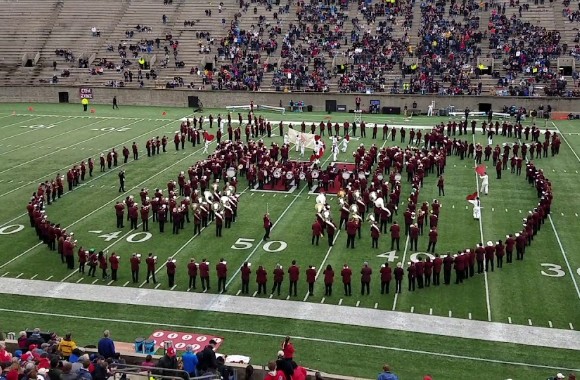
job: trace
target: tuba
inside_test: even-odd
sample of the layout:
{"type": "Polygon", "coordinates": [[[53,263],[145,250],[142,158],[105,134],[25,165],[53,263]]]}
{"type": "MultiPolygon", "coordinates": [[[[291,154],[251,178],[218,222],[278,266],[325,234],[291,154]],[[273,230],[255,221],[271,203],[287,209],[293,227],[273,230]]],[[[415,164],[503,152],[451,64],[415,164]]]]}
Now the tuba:
{"type": "Polygon", "coordinates": [[[382,209],[384,209],[384,199],[381,197],[380,197],[375,200],[374,199],[374,203],[375,207],[382,209]]]}
{"type": "Polygon", "coordinates": [[[369,214],[367,218],[367,221],[371,221],[369,222],[373,223],[375,222],[375,216],[373,214],[369,214]]]}
{"type": "Polygon", "coordinates": [[[378,199],[378,195],[376,191],[372,191],[369,195],[369,199],[373,202],[378,199]]]}
{"type": "Polygon", "coordinates": [[[221,203],[216,201],[214,202],[213,202],[211,207],[215,214],[221,211],[222,207],[221,203]]]}
{"type": "Polygon", "coordinates": [[[213,201],[213,193],[208,190],[207,189],[204,193],[204,200],[209,203],[212,203],[213,201]]]}

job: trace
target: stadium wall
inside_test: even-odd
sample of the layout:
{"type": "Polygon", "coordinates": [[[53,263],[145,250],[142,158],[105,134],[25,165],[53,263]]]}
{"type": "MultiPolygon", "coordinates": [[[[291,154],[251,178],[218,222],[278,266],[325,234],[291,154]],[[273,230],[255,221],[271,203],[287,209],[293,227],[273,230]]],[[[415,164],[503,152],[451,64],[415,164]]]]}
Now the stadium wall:
{"type": "MultiPolygon", "coordinates": [[[[113,96],[116,96],[120,105],[167,106],[188,107],[188,96],[198,96],[205,108],[217,108],[229,105],[247,105],[252,99],[256,105],[260,104],[287,107],[290,101],[304,101],[305,106],[311,105],[313,111],[326,111],[326,100],[335,100],[338,106],[345,105],[347,110],[353,110],[356,95],[362,98],[362,108],[366,110],[371,100],[380,100],[381,112],[383,107],[403,109],[405,105],[411,110],[413,102],[417,102],[417,109],[425,113],[429,104],[435,100],[435,110],[453,105],[456,111],[461,111],[467,107],[474,111],[479,111],[480,105],[491,104],[494,110],[498,111],[505,106],[522,106],[529,110],[542,104],[546,107],[549,103],[554,111],[577,113],[580,109],[580,99],[576,98],[516,97],[481,96],[439,96],[423,95],[353,94],[260,92],[198,91],[175,89],[151,89],[92,87],[92,97],[91,104],[111,104],[113,96]]],[[[5,103],[12,102],[59,103],[59,93],[68,93],[69,103],[80,103],[79,87],[44,86],[32,87],[0,87],[0,102],[5,103]]]]}

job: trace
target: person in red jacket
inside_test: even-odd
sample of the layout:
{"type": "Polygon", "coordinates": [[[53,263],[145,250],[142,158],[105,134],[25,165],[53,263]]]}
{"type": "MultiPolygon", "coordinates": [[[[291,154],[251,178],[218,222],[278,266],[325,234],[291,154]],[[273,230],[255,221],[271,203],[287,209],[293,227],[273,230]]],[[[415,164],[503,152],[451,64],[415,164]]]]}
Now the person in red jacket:
{"type": "Polygon", "coordinates": [[[83,247],[80,247],[77,254],[78,255],[79,267],[79,273],[85,274],[85,265],[88,259],[89,255],[89,251],[83,249],[83,247]]]}
{"type": "Polygon", "coordinates": [[[209,261],[208,263],[205,257],[199,265],[199,270],[202,288],[203,292],[210,290],[209,266],[209,261]]]}
{"type": "Polygon", "coordinates": [[[193,257],[192,259],[191,257],[190,261],[187,266],[189,279],[188,289],[196,289],[196,283],[198,272],[198,265],[193,257]]]}
{"type": "Polygon", "coordinates": [[[415,276],[417,283],[419,289],[422,289],[424,286],[424,263],[422,257],[418,257],[417,263],[416,261],[415,264],[415,276]]]}
{"type": "Polygon", "coordinates": [[[415,223],[410,226],[409,231],[410,250],[418,251],[418,238],[420,234],[420,229],[418,224],[416,223],[415,223]]]}
{"type": "Polygon", "coordinates": [[[499,240],[496,244],[495,248],[497,260],[497,266],[498,268],[502,268],[503,266],[503,258],[505,254],[505,248],[502,242],[502,240],[499,240]]]}
{"type": "Polygon", "coordinates": [[[506,235],[505,245],[506,257],[506,263],[512,263],[513,259],[512,260],[513,254],[513,250],[516,242],[512,234],[508,234],[510,235],[506,235]]]}
{"type": "Polygon", "coordinates": [[[316,278],[316,270],[314,266],[310,265],[309,264],[309,268],[306,271],[306,280],[308,284],[308,290],[309,296],[313,296],[314,285],[316,278]]]}
{"type": "Polygon", "coordinates": [[[378,243],[380,235],[380,230],[379,225],[375,222],[373,222],[371,226],[371,232],[372,244],[372,248],[378,248],[378,243]]]}
{"type": "Polygon", "coordinates": [[[258,285],[258,295],[262,294],[262,291],[265,295],[266,294],[267,274],[266,270],[262,267],[264,266],[259,266],[256,272],[256,281],[258,285]]]}
{"type": "Polygon", "coordinates": [[[297,297],[297,283],[299,279],[299,275],[300,271],[298,266],[296,264],[296,260],[292,260],[292,264],[288,270],[290,283],[289,286],[289,295],[292,296],[292,294],[297,297]]]}
{"type": "Polygon", "coordinates": [[[170,289],[174,287],[175,285],[176,262],[176,260],[171,257],[170,256],[167,260],[166,265],[167,274],[168,278],[168,285],[170,289]]]}
{"type": "Polygon", "coordinates": [[[427,252],[431,251],[431,253],[434,253],[435,248],[438,238],[438,234],[437,229],[438,228],[434,227],[430,230],[429,235],[429,241],[428,245],[427,252]]]}
{"type": "Polygon", "coordinates": [[[365,295],[364,294],[366,288],[366,294],[369,295],[370,291],[370,284],[372,272],[372,269],[369,267],[368,262],[364,262],[363,265],[361,269],[361,295],[365,295]]]}
{"type": "Polygon", "coordinates": [[[273,272],[274,284],[272,288],[271,294],[274,294],[275,291],[279,297],[280,293],[281,285],[283,281],[284,276],[284,272],[281,265],[277,263],[276,267],[273,272]]]}
{"type": "Polygon", "coordinates": [[[263,218],[263,225],[265,232],[263,239],[265,241],[267,241],[270,237],[270,233],[272,226],[272,224],[269,213],[266,213],[263,218]]]}
{"type": "Polygon", "coordinates": [[[408,280],[409,284],[408,285],[408,289],[409,291],[413,291],[415,290],[416,278],[416,270],[415,263],[413,262],[409,262],[408,265],[407,269],[408,275],[408,280]]]}
{"type": "Polygon", "coordinates": [[[394,271],[394,274],[396,283],[396,287],[395,292],[400,294],[402,291],[402,280],[404,276],[404,270],[402,267],[402,263],[398,262],[396,267],[394,271]]]}
{"type": "Polygon", "coordinates": [[[241,293],[244,294],[248,294],[249,292],[249,283],[251,271],[251,263],[246,262],[245,261],[240,270],[241,274],[242,286],[241,293]]]}
{"type": "Polygon", "coordinates": [[[130,262],[132,277],[132,282],[134,283],[138,283],[139,279],[139,271],[141,260],[141,255],[136,253],[133,253],[131,259],[130,257],[130,262]]]}
{"type": "Polygon", "coordinates": [[[119,228],[124,228],[123,221],[123,219],[125,207],[124,203],[120,202],[117,202],[114,207],[116,213],[117,223],[116,227],[119,228]]]}
{"type": "Polygon", "coordinates": [[[146,258],[147,270],[146,283],[149,283],[150,278],[152,277],[153,283],[156,284],[157,282],[155,277],[155,273],[156,269],[155,269],[157,261],[157,256],[153,256],[153,253],[149,253],[147,260],[146,258]]]}
{"type": "Polygon", "coordinates": [[[226,292],[226,287],[227,269],[227,265],[226,261],[222,258],[221,258],[219,263],[216,265],[216,269],[218,280],[218,291],[220,294],[226,292]]]}
{"type": "Polygon", "coordinates": [[[341,273],[342,280],[344,287],[345,296],[352,296],[351,285],[352,271],[346,263],[345,263],[342,268],[341,273]]]}
{"type": "Polygon", "coordinates": [[[389,266],[388,262],[384,262],[386,263],[381,266],[380,272],[381,276],[381,294],[389,294],[390,288],[390,284],[392,276],[392,272],[390,267],[389,266]]]}
{"type": "Polygon", "coordinates": [[[324,277],[325,291],[325,296],[331,296],[332,294],[332,289],[334,278],[334,272],[331,265],[329,263],[323,273],[324,277]]]}
{"type": "Polygon", "coordinates": [[[358,223],[355,219],[351,219],[346,223],[347,239],[347,248],[351,248],[354,249],[355,247],[355,237],[359,227],[358,223]]]}
{"type": "Polygon", "coordinates": [[[478,243],[478,244],[475,250],[477,265],[477,273],[479,274],[483,273],[484,269],[484,264],[485,250],[483,246],[483,243],[478,243]]]}
{"type": "Polygon", "coordinates": [[[440,257],[439,254],[435,254],[435,258],[433,261],[433,285],[435,286],[439,286],[440,284],[440,273],[443,265],[443,261],[440,257]]]}
{"type": "Polygon", "coordinates": [[[492,241],[488,241],[486,246],[485,249],[485,270],[487,273],[491,265],[491,270],[493,273],[494,269],[495,250],[495,246],[492,241]]]}
{"type": "Polygon", "coordinates": [[[400,251],[400,245],[399,247],[400,241],[400,227],[397,222],[398,221],[394,221],[390,228],[391,236],[391,250],[394,250],[395,242],[396,244],[396,249],[400,251]]]}
{"type": "Polygon", "coordinates": [[[454,262],[454,268],[456,272],[456,284],[463,283],[464,278],[465,260],[467,256],[460,253],[453,256],[454,262]]]}
{"type": "Polygon", "coordinates": [[[430,287],[431,282],[431,278],[433,270],[433,263],[430,258],[431,257],[427,256],[424,266],[424,281],[425,287],[430,287]]]}
{"type": "Polygon", "coordinates": [[[112,281],[117,281],[117,273],[119,266],[119,261],[120,257],[115,254],[117,253],[113,252],[109,258],[109,262],[111,266],[111,277],[112,281]]]}
{"type": "Polygon", "coordinates": [[[106,256],[101,250],[98,255],[98,259],[99,267],[102,271],[102,279],[104,280],[108,278],[107,271],[108,266],[106,256]]]}
{"type": "Polygon", "coordinates": [[[312,225],[312,245],[316,244],[318,247],[320,236],[322,236],[322,227],[319,222],[317,218],[312,225]]]}

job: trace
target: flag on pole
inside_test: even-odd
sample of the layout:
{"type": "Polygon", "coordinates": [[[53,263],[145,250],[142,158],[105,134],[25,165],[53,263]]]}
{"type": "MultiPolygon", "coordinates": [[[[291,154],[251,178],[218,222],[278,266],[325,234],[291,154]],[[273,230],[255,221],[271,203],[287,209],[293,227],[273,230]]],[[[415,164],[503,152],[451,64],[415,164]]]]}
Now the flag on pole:
{"type": "Polygon", "coordinates": [[[475,167],[475,169],[476,173],[480,176],[484,175],[486,171],[486,166],[484,165],[479,165],[475,167]]]}
{"type": "Polygon", "coordinates": [[[478,193],[477,191],[473,193],[466,196],[466,200],[469,201],[474,200],[478,197],[478,193]]]}

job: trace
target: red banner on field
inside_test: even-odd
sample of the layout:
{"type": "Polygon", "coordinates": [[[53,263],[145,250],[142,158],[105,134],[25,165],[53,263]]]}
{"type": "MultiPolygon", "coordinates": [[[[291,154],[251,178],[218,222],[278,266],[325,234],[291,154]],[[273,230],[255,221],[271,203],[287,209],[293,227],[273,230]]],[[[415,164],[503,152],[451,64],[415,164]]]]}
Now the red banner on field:
{"type": "Polygon", "coordinates": [[[485,174],[486,172],[486,166],[484,165],[478,165],[475,169],[476,173],[481,176],[485,174]]]}
{"type": "Polygon", "coordinates": [[[466,196],[466,199],[467,201],[474,200],[478,197],[478,193],[477,191],[473,193],[466,196]]]}
{"type": "Polygon", "coordinates": [[[212,339],[216,341],[215,351],[217,351],[223,341],[223,338],[211,335],[190,333],[159,330],[152,333],[148,340],[155,340],[155,347],[163,347],[165,341],[171,341],[176,350],[184,352],[186,345],[191,344],[195,353],[203,350],[205,346],[209,344],[212,339]]]}

